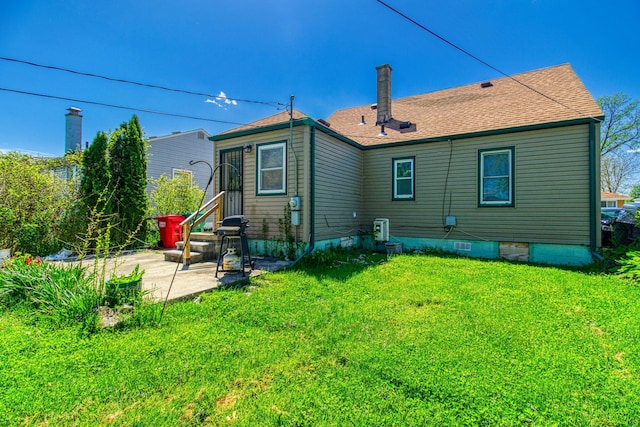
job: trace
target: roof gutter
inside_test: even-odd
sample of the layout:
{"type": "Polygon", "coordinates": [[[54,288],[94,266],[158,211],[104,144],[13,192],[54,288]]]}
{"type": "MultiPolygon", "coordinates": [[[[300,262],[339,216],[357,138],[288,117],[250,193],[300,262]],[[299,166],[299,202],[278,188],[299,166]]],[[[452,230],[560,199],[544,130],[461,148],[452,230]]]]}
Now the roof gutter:
{"type": "Polygon", "coordinates": [[[591,124],[596,120],[604,118],[605,116],[593,118],[583,118],[560,121],[503,128],[490,130],[440,136],[434,137],[410,140],[390,142],[364,146],[358,145],[362,150],[370,150],[383,148],[387,148],[393,146],[405,146],[418,144],[431,143],[446,142],[450,140],[457,140],[499,135],[547,129],[576,125],[591,124]]]}

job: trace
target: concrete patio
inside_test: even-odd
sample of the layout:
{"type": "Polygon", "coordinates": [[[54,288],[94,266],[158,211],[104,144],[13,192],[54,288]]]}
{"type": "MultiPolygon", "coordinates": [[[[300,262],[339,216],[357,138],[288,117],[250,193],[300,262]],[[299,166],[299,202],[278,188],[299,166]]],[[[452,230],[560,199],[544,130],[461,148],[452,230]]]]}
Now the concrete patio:
{"type": "MultiPolygon", "coordinates": [[[[244,279],[249,276],[253,277],[269,271],[276,271],[287,267],[292,263],[273,258],[253,257],[254,269],[243,277],[241,272],[225,273],[219,271],[218,278],[215,277],[216,261],[208,261],[192,264],[187,268],[182,264],[166,261],[162,250],[147,250],[138,252],[127,253],[108,260],[106,278],[110,277],[115,268],[117,275],[124,275],[130,273],[138,264],[140,269],[145,271],[142,280],[142,288],[151,291],[155,300],[164,300],[169,293],[169,300],[174,300],[192,297],[204,292],[210,291],[219,286],[233,283],[244,279]]],[[[89,266],[93,264],[93,259],[87,259],[82,263],[89,266]]]]}

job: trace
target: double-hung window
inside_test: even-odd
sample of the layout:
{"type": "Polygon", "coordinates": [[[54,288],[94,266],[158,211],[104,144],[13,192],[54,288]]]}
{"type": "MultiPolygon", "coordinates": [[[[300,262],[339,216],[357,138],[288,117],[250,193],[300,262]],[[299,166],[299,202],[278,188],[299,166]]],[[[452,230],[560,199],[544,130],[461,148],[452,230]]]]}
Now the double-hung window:
{"type": "Polygon", "coordinates": [[[479,206],[515,206],[514,193],[515,168],[514,165],[514,147],[507,148],[479,150],[478,154],[479,160],[479,206]]]}
{"type": "Polygon", "coordinates": [[[258,145],[257,150],[257,195],[277,195],[286,194],[286,142],[277,142],[258,145]]]}
{"type": "Polygon", "coordinates": [[[415,200],[415,157],[408,157],[406,158],[399,158],[393,159],[393,200],[415,200]]]}

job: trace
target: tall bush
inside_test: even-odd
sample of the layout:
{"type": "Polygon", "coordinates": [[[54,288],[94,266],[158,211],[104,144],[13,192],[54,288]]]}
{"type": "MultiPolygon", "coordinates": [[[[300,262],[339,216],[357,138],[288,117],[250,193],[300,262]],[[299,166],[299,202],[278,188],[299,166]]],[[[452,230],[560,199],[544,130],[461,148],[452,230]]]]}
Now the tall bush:
{"type": "Polygon", "coordinates": [[[144,241],[147,230],[149,203],[146,191],[147,183],[147,176],[146,142],[143,137],[143,131],[138,118],[134,115],[128,123],[122,123],[119,129],[113,132],[109,144],[109,163],[111,174],[111,184],[112,192],[111,211],[117,219],[113,238],[116,245],[130,240],[134,246],[144,241]]]}
{"type": "Polygon", "coordinates": [[[92,143],[84,152],[82,158],[82,176],[80,184],[80,199],[85,211],[87,214],[92,210],[103,211],[107,211],[106,200],[109,200],[104,197],[105,192],[109,187],[111,171],[110,170],[107,156],[108,138],[104,132],[98,132],[92,143]]]}
{"type": "Polygon", "coordinates": [[[204,191],[194,184],[190,176],[183,174],[177,174],[174,178],[170,178],[164,175],[153,181],[153,189],[151,193],[152,210],[155,215],[181,214],[196,211],[201,203],[204,191]]]}
{"type": "Polygon", "coordinates": [[[71,207],[75,194],[74,165],[65,158],[53,160],[38,158],[13,152],[0,155],[0,246],[18,251],[31,253],[35,255],[44,255],[57,251],[62,245],[59,237],[65,228],[64,218],[71,207]]]}

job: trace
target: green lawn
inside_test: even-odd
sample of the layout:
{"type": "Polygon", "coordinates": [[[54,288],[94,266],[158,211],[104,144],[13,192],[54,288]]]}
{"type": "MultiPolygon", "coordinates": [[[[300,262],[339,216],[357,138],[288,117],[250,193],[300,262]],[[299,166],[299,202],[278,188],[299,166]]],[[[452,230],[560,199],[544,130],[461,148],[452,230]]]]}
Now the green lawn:
{"type": "Polygon", "coordinates": [[[191,301],[169,305],[161,326],[99,333],[89,337],[81,337],[75,328],[51,331],[4,309],[0,316],[0,425],[229,426],[311,425],[370,426],[380,425],[593,426],[635,425],[640,420],[640,288],[611,277],[553,268],[436,256],[400,255],[387,262],[373,255],[356,262],[265,275],[247,288],[219,290],[202,297],[200,304],[191,301]]]}

